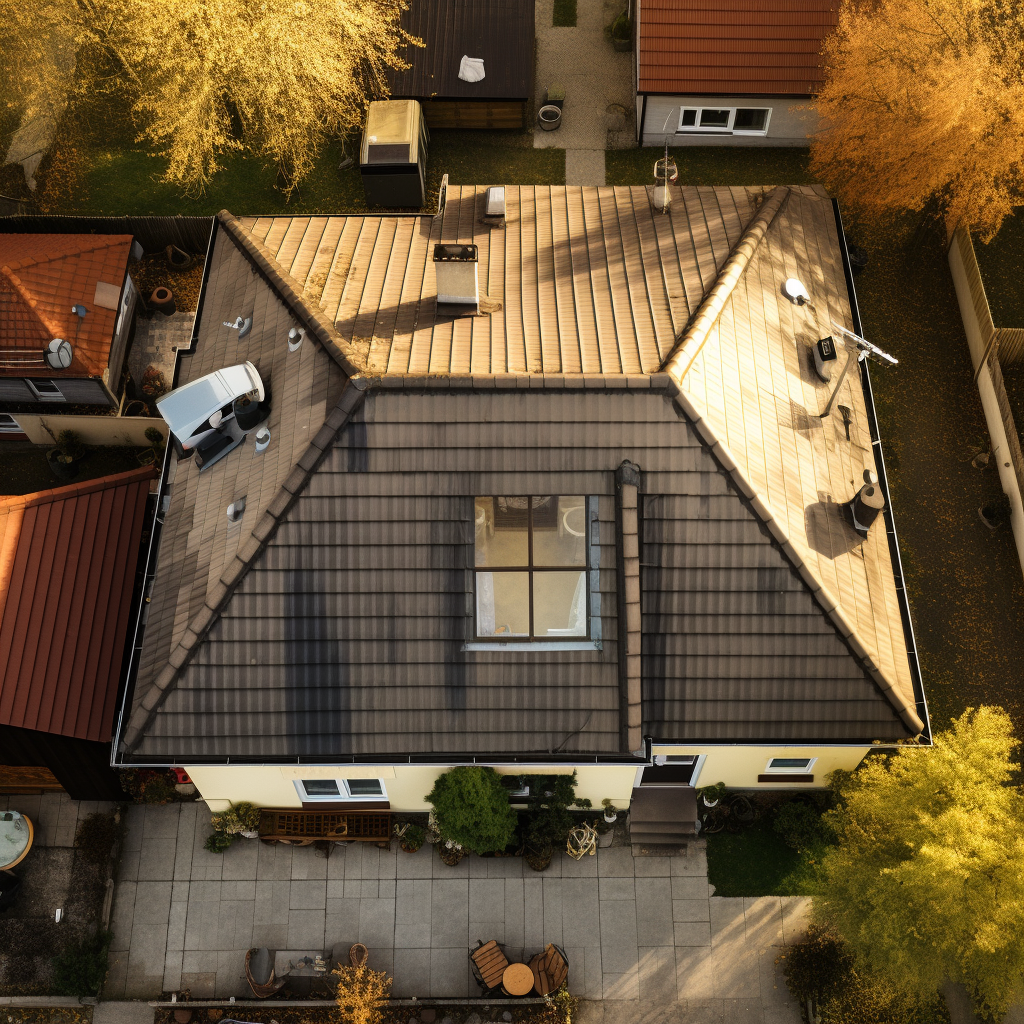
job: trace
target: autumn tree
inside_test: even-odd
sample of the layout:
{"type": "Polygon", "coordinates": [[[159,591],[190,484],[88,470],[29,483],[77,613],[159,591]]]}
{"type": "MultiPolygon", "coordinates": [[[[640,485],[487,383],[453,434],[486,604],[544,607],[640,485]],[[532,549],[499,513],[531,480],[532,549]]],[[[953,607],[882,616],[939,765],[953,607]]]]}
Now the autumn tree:
{"type": "Polygon", "coordinates": [[[892,755],[871,757],[841,785],[842,804],[826,816],[840,839],[823,861],[821,891],[813,903],[817,918],[834,929],[867,972],[897,990],[926,1000],[947,983],[964,984],[981,1009],[1000,1012],[1024,991],[1024,798],[1010,780],[1018,766],[1010,761],[1016,744],[1008,717],[1001,709],[984,707],[964,713],[948,731],[936,735],[932,751],[904,748],[892,755]]]}
{"type": "Polygon", "coordinates": [[[811,169],[853,206],[870,215],[922,210],[934,201],[943,215],[978,230],[987,241],[995,234],[1004,217],[1024,199],[1024,4],[1016,0],[873,0],[842,4],[837,31],[825,43],[826,82],[814,105],[823,126],[811,142],[811,169]]]}
{"type": "Polygon", "coordinates": [[[74,100],[116,85],[128,97],[140,138],[168,159],[164,179],[201,191],[229,151],[245,150],[276,163],[289,192],[308,175],[326,139],[342,136],[360,125],[367,99],[387,94],[386,70],[407,67],[400,55],[406,44],[419,44],[399,28],[404,0],[125,0],[0,0],[0,89],[35,110],[61,96],[74,100]],[[69,48],[79,59],[66,60],[69,48]]]}

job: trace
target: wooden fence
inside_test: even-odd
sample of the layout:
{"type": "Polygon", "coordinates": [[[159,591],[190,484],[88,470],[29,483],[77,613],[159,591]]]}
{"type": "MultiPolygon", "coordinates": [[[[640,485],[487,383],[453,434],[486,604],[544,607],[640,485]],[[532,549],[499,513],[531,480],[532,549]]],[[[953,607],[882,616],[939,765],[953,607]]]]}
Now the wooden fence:
{"type": "Polygon", "coordinates": [[[1024,360],[1024,328],[996,327],[993,320],[980,269],[969,231],[959,226],[953,234],[952,245],[956,247],[962,263],[983,345],[982,352],[972,352],[976,369],[980,365],[980,361],[993,351],[998,352],[998,358],[1005,365],[1013,365],[1024,360]]]}
{"type": "Polygon", "coordinates": [[[170,243],[191,254],[206,254],[213,217],[191,216],[134,216],[110,217],[30,214],[0,217],[0,233],[37,233],[132,234],[147,253],[159,253],[170,243]]]}

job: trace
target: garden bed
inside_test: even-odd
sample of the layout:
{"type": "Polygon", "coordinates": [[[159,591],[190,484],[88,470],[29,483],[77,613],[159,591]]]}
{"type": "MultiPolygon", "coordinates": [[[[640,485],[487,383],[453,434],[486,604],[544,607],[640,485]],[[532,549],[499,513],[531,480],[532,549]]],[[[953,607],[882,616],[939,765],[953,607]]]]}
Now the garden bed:
{"type": "MultiPolygon", "coordinates": [[[[0,489],[7,495],[22,495],[63,486],[64,482],[57,480],[47,463],[46,452],[51,446],[27,446],[14,450],[0,449],[0,489]]],[[[124,446],[91,447],[79,466],[79,472],[73,483],[78,483],[140,468],[138,454],[148,449],[124,446]]]]}

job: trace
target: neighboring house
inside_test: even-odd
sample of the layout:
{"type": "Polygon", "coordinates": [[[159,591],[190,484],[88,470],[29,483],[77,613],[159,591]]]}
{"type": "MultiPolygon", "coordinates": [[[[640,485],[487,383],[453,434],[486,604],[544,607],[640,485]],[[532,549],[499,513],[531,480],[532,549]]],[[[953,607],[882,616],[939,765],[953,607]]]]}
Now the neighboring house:
{"type": "Polygon", "coordinates": [[[528,100],[532,93],[534,57],[534,0],[416,0],[402,15],[401,28],[424,43],[423,47],[409,45],[402,55],[410,67],[403,71],[388,70],[387,77],[391,97],[420,100],[429,128],[524,128],[529,122],[528,100]],[[482,62],[483,79],[470,82],[458,76],[465,56],[482,62]]]}
{"type": "Polygon", "coordinates": [[[638,145],[686,145],[806,146],[818,123],[809,103],[824,81],[821,52],[824,41],[838,23],[838,0],[726,0],[713,6],[694,0],[636,0],[636,73],[637,133],[638,145]]]}
{"type": "Polygon", "coordinates": [[[927,717],[890,512],[859,536],[838,507],[858,493],[865,469],[883,472],[867,378],[849,373],[832,416],[819,418],[830,390],[814,376],[809,350],[835,319],[855,329],[845,248],[833,204],[820,189],[676,188],[668,216],[654,210],[648,188],[507,187],[504,222],[484,222],[484,189],[451,186],[441,215],[218,219],[194,351],[180,354],[179,384],[251,359],[272,393],[269,449],[245,443],[203,474],[194,461],[171,462],[163,487],[166,510],[115,754],[120,765],[183,765],[213,808],[242,799],[278,807],[370,803],[420,811],[436,776],[452,764],[492,764],[502,773],[578,770],[580,795],[625,806],[649,782],[763,788],[820,787],[834,768],[852,769],[873,746],[929,742],[927,717]],[[807,284],[814,305],[792,305],[779,290],[793,274],[807,284]],[[254,318],[245,340],[223,324],[254,318]]]}
{"type": "Polygon", "coordinates": [[[17,412],[59,411],[65,405],[94,406],[99,410],[118,407],[124,361],[134,316],[137,292],[127,270],[134,243],[131,235],[0,233],[0,412],[0,440],[18,434],[17,412]]]}
{"type": "Polygon", "coordinates": [[[110,752],[130,621],[144,532],[148,533],[147,500],[156,471],[146,468],[22,496],[0,497],[0,790],[62,787],[76,799],[123,799],[117,774],[110,769],[110,752]]]}

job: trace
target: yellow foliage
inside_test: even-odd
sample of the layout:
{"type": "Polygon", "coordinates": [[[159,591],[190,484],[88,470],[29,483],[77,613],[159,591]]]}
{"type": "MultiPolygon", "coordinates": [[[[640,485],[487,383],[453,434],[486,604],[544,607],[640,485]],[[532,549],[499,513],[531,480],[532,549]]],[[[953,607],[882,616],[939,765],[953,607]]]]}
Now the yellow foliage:
{"type": "Polygon", "coordinates": [[[947,980],[964,983],[982,1008],[1001,1011],[1024,991],[1024,798],[1010,780],[1018,766],[1009,760],[1016,745],[1009,717],[1000,708],[969,709],[948,731],[936,735],[932,751],[903,748],[890,757],[871,757],[841,787],[843,803],[828,816],[840,842],[823,860],[821,888],[814,904],[817,919],[831,924],[869,972],[900,991],[928,999],[947,980]]]}
{"type": "Polygon", "coordinates": [[[876,0],[842,4],[837,31],[825,44],[826,84],[814,104],[824,126],[811,144],[811,171],[828,182],[847,203],[871,215],[921,210],[933,199],[938,199],[943,214],[955,223],[961,220],[979,230],[986,240],[995,234],[1004,217],[1024,201],[1024,7],[1015,0],[876,0]]]}
{"type": "Polygon", "coordinates": [[[219,158],[230,150],[246,149],[277,164],[285,189],[290,192],[312,169],[317,152],[327,138],[341,137],[360,125],[367,100],[387,95],[386,69],[408,67],[399,54],[406,44],[423,45],[398,27],[404,0],[124,0],[0,0],[0,83],[15,102],[44,109],[62,96],[119,85],[125,88],[141,131],[139,137],[167,158],[166,179],[200,191],[220,167],[219,158]],[[109,58],[112,78],[103,79],[100,62],[65,57],[98,49],[109,58]]]}
{"type": "Polygon", "coordinates": [[[333,971],[338,978],[336,993],[336,1001],[341,1012],[344,1024],[379,1024],[382,1017],[382,1009],[390,995],[392,980],[385,972],[372,971],[365,962],[359,966],[340,966],[333,971]]]}

